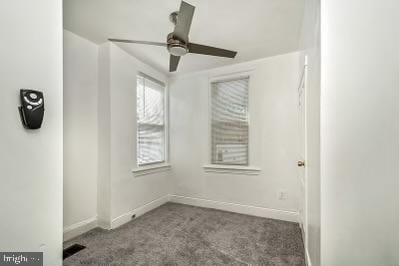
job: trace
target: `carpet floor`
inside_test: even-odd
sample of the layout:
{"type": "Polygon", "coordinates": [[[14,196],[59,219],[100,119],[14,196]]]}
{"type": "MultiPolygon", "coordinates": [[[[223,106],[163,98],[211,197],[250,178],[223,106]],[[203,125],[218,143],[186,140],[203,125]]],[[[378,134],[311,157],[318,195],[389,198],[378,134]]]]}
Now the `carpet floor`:
{"type": "Polygon", "coordinates": [[[65,259],[63,265],[271,265],[281,266],[290,265],[305,265],[304,252],[300,227],[297,223],[257,217],[228,212],[173,203],[167,203],[151,211],[114,230],[105,230],[97,228],[64,243],[64,249],[76,243],[86,246],[87,248],[65,259]]]}

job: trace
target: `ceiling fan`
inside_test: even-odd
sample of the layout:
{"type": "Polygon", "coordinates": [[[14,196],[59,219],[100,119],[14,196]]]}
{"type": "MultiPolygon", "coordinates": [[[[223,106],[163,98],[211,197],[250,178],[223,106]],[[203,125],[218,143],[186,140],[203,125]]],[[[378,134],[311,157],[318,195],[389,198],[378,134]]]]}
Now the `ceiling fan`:
{"type": "Polygon", "coordinates": [[[166,47],[170,54],[169,71],[172,72],[176,71],[181,56],[183,56],[188,53],[199,54],[222,57],[233,58],[236,56],[237,52],[214,47],[193,43],[189,42],[189,34],[195,7],[182,0],[179,11],[170,14],[170,20],[175,26],[174,31],[167,35],[167,39],[166,43],[121,39],[108,38],[108,40],[113,42],[132,43],[151,45],[166,47]]]}

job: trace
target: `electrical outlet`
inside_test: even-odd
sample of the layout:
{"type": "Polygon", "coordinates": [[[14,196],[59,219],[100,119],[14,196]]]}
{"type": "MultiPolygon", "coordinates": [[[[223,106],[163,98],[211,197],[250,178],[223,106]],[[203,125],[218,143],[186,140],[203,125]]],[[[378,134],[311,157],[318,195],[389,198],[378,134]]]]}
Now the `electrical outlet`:
{"type": "Polygon", "coordinates": [[[278,199],[281,200],[286,200],[287,198],[287,191],[283,190],[280,190],[278,193],[278,199]]]}

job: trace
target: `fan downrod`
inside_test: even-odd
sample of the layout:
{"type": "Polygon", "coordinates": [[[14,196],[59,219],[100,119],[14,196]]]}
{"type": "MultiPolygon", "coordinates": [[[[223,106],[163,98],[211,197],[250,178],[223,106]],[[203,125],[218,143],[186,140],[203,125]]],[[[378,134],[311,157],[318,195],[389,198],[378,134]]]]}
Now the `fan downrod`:
{"type": "Polygon", "coordinates": [[[176,25],[178,16],[178,13],[180,12],[176,11],[174,12],[172,12],[169,16],[169,20],[175,25],[176,25]]]}

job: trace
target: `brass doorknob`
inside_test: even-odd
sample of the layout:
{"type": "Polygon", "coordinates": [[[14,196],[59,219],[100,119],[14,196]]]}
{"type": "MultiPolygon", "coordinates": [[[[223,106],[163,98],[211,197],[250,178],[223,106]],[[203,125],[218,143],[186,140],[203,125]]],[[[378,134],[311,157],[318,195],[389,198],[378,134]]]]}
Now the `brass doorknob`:
{"type": "Polygon", "coordinates": [[[301,160],[300,159],[297,163],[298,167],[304,167],[305,166],[305,162],[301,160]]]}

